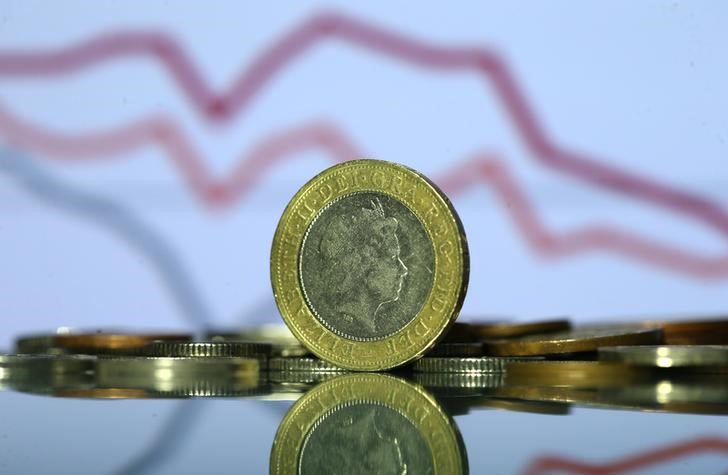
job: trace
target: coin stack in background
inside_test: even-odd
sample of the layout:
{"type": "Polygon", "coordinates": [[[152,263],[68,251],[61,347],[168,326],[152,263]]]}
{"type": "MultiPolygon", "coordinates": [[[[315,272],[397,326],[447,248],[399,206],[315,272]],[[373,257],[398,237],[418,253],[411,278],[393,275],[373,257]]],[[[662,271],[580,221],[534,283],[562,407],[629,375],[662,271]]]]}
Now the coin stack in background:
{"type": "Polygon", "coordinates": [[[468,281],[468,249],[462,226],[448,198],[421,174],[400,165],[374,160],[357,160],[330,167],[303,186],[284,211],[274,237],[271,254],[271,281],[276,302],[286,325],[269,325],[253,328],[210,330],[200,339],[184,334],[146,334],[123,331],[65,331],[17,338],[15,353],[0,355],[0,388],[71,397],[209,397],[213,396],[294,397],[315,384],[348,371],[396,370],[442,396],[457,394],[487,396],[483,403],[523,401],[589,404],[713,413],[728,412],[728,320],[719,317],[703,320],[665,321],[573,327],[568,317],[529,322],[488,321],[455,322],[464,299],[468,281]]]}

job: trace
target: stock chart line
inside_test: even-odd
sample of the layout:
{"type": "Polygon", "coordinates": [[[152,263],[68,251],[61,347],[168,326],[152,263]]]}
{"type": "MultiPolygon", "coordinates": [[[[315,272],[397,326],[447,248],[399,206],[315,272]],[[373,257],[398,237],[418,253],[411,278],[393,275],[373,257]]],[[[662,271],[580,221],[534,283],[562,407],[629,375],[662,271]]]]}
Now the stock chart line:
{"type": "Polygon", "coordinates": [[[627,473],[675,460],[681,460],[689,456],[704,453],[715,453],[728,455],[728,439],[720,437],[701,437],[653,449],[608,463],[594,463],[582,462],[571,458],[559,456],[545,456],[534,459],[525,471],[523,475],[545,475],[551,473],[583,475],[614,475],[627,473]]]}
{"type": "MultiPolygon", "coordinates": [[[[183,178],[192,193],[205,203],[212,206],[230,205],[240,200],[276,166],[301,156],[307,151],[323,152],[327,159],[335,163],[358,158],[366,155],[346,134],[331,123],[316,121],[279,132],[262,140],[241,157],[227,178],[213,178],[207,170],[204,160],[171,120],[159,117],[132,125],[122,131],[72,136],[38,128],[9,115],[0,107],[0,130],[10,131],[16,146],[33,148],[37,152],[53,154],[56,159],[75,161],[89,159],[109,160],[104,152],[115,144],[124,144],[132,148],[154,145],[162,149],[183,178]]],[[[550,231],[538,216],[536,209],[503,162],[487,154],[479,154],[445,172],[434,180],[450,195],[455,196],[475,186],[483,185],[492,189],[531,249],[540,255],[548,257],[564,257],[591,251],[603,251],[700,279],[720,279],[728,276],[728,255],[708,256],[666,245],[605,224],[586,226],[572,231],[559,233],[550,231]]]]}
{"type": "MultiPolygon", "coordinates": [[[[492,86],[534,159],[545,166],[595,186],[644,201],[708,225],[728,238],[728,212],[717,203],[693,193],[668,186],[610,165],[604,160],[560,146],[551,140],[533,111],[510,69],[497,52],[481,47],[443,46],[410,37],[339,13],[323,12],[312,17],[282,36],[258,56],[247,69],[243,69],[224,92],[216,93],[209,87],[199,70],[179,44],[161,33],[132,31],[108,34],[64,49],[40,51],[0,51],[0,77],[48,77],[73,73],[113,59],[142,56],[156,60],[165,68],[188,100],[203,116],[216,121],[227,121],[244,111],[261,91],[290,64],[322,41],[335,39],[429,71],[475,73],[492,86]]],[[[117,148],[107,150],[107,155],[119,152],[117,148]]]]}
{"type": "Polygon", "coordinates": [[[197,330],[208,329],[213,321],[211,312],[198,290],[194,280],[181,259],[165,239],[151,230],[140,220],[122,206],[104,197],[80,191],[62,184],[38,166],[29,158],[16,151],[0,147],[0,173],[8,177],[28,193],[48,205],[85,218],[104,228],[110,230],[150,262],[160,277],[178,308],[180,315],[197,330]]]}

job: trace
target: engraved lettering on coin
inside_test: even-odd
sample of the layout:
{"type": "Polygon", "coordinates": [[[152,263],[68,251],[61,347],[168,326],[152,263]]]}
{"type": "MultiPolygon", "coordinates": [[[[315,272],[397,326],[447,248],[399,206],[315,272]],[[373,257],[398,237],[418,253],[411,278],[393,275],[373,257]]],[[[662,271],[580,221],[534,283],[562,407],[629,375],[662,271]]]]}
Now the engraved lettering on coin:
{"type": "Polygon", "coordinates": [[[313,474],[318,475],[346,473],[354,475],[365,474],[401,475],[406,474],[434,474],[432,455],[423,437],[409,420],[393,409],[372,403],[361,403],[341,407],[322,417],[308,434],[301,450],[299,465],[299,473],[303,475],[313,474]]]}
{"type": "Polygon", "coordinates": [[[302,244],[299,264],[301,283],[306,300],[313,313],[328,328],[341,336],[356,340],[371,340],[384,338],[398,331],[414,319],[421,309],[432,287],[435,256],[432,244],[420,220],[403,204],[396,199],[385,194],[372,192],[360,192],[343,196],[322,210],[309,227],[302,244]]]}

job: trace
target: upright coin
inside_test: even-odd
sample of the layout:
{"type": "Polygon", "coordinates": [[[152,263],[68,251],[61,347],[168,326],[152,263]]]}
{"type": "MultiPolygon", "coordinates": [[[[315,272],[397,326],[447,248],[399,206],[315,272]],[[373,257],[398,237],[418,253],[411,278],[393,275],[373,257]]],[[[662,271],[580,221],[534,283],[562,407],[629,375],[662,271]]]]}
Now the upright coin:
{"type": "Polygon", "coordinates": [[[434,345],[458,314],[466,291],[469,267],[467,243],[460,221],[446,196],[422,175],[401,165],[375,160],[356,160],[331,167],[307,183],[293,198],[284,212],[274,236],[271,257],[271,276],[274,295],[281,314],[294,335],[314,354],[341,367],[357,370],[380,370],[395,367],[419,357],[434,345]]]}

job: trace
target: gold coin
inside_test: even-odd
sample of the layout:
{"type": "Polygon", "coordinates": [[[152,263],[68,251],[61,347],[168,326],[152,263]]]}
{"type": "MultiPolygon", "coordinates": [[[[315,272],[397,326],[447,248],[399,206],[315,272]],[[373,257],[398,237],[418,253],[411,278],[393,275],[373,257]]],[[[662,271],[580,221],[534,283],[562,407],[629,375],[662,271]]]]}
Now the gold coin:
{"type": "Polygon", "coordinates": [[[694,370],[707,371],[728,372],[728,345],[660,345],[655,346],[643,346],[609,347],[599,349],[600,360],[618,362],[631,365],[659,368],[681,368],[688,367],[694,370]]]}
{"type": "Polygon", "coordinates": [[[663,331],[663,340],[666,345],[728,345],[728,319],[717,319],[652,322],[650,324],[659,326],[663,331]]]}
{"type": "Polygon", "coordinates": [[[222,331],[218,330],[208,332],[206,338],[212,341],[249,342],[268,344],[272,345],[271,356],[304,356],[310,353],[291,332],[286,325],[280,324],[264,324],[256,327],[247,327],[222,331]]]}
{"type": "Polygon", "coordinates": [[[658,344],[662,342],[662,332],[658,329],[649,329],[627,326],[606,326],[602,327],[589,327],[562,332],[539,335],[533,335],[514,339],[492,340],[484,342],[485,354],[501,356],[526,356],[584,352],[596,351],[599,347],[612,346],[645,345],[658,344]]]}
{"type": "Polygon", "coordinates": [[[271,350],[271,345],[263,343],[222,341],[208,342],[153,341],[142,349],[143,356],[174,357],[255,357],[265,361],[271,350]]]}
{"type": "Polygon", "coordinates": [[[106,388],[92,387],[90,388],[69,389],[65,388],[55,390],[52,396],[64,398],[95,399],[146,399],[153,398],[153,394],[146,390],[129,388],[106,388]]]}
{"type": "Polygon", "coordinates": [[[552,319],[541,321],[516,323],[475,321],[467,322],[456,322],[449,331],[444,341],[460,342],[479,341],[493,339],[501,339],[512,338],[535,334],[542,334],[569,330],[571,327],[570,321],[566,319],[552,319]]]}
{"type": "Polygon", "coordinates": [[[432,347],[456,318],[464,298],[468,280],[468,249],[461,223],[447,197],[422,175],[401,165],[375,160],[356,160],[331,167],[309,181],[293,198],[282,215],[274,237],[271,254],[271,279],[276,302],[285,322],[297,338],[314,354],[341,367],[356,370],[384,370],[415,360],[432,347]]]}
{"type": "Polygon", "coordinates": [[[81,355],[14,355],[2,354],[0,358],[0,383],[14,390],[36,394],[52,394],[57,388],[84,388],[94,384],[94,372],[97,359],[93,356],[81,355]]]}
{"type": "Polygon", "coordinates": [[[175,397],[252,395],[259,390],[265,390],[259,371],[260,363],[258,358],[225,357],[220,358],[214,357],[203,358],[197,357],[99,357],[96,369],[96,383],[99,388],[130,389],[143,389],[158,396],[175,397]]]}
{"type": "Polygon", "coordinates": [[[55,346],[55,334],[38,334],[36,335],[27,335],[17,338],[15,342],[15,352],[18,354],[61,354],[65,351],[55,346]]]}
{"type": "Polygon", "coordinates": [[[434,397],[418,386],[390,375],[368,373],[344,375],[321,383],[298,400],[287,413],[277,431],[270,456],[270,473],[278,475],[291,474],[352,473],[425,473],[454,475],[468,473],[467,458],[460,434],[452,418],[443,410],[434,397]]]}
{"type": "Polygon", "coordinates": [[[193,338],[188,334],[174,334],[162,333],[156,334],[126,333],[82,332],[72,333],[58,333],[42,335],[30,335],[16,339],[16,348],[18,352],[23,354],[36,353],[60,354],[67,353],[88,354],[92,355],[103,354],[127,354],[140,350],[146,345],[154,341],[189,341],[193,338]]]}

